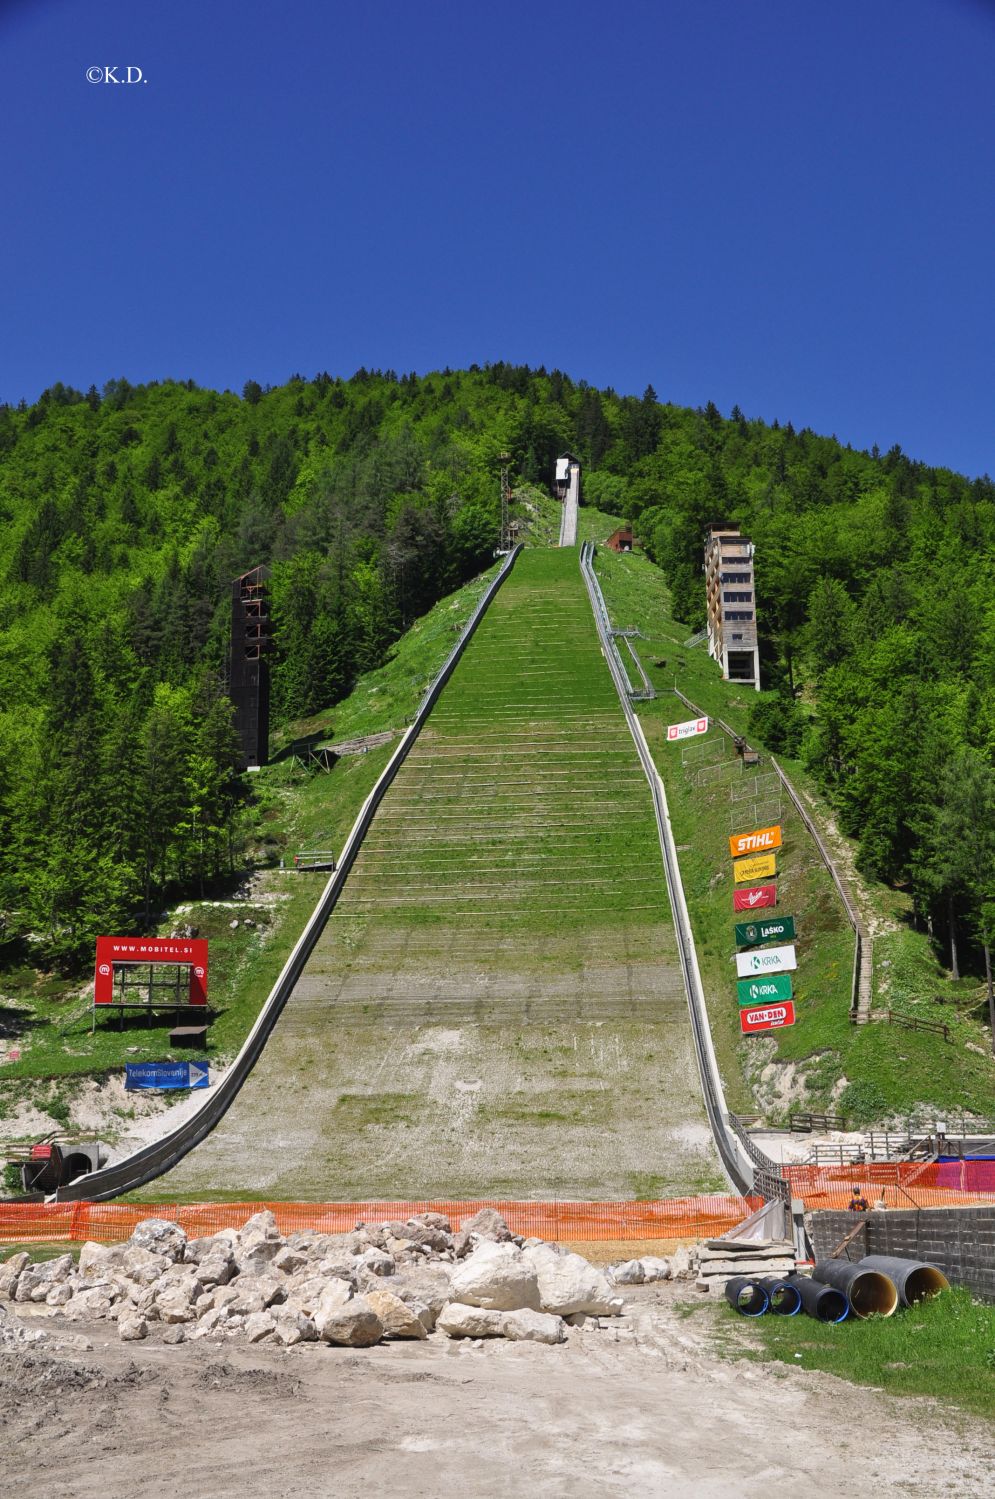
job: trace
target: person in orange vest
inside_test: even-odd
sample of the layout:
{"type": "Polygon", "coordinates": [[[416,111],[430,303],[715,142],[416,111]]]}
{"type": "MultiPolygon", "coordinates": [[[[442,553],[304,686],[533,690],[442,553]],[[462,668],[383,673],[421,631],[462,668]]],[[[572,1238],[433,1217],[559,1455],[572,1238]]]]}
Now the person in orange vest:
{"type": "Polygon", "coordinates": [[[866,1212],[870,1209],[867,1199],[859,1190],[857,1186],[852,1186],[851,1191],[851,1199],[847,1209],[852,1212],[866,1212]]]}

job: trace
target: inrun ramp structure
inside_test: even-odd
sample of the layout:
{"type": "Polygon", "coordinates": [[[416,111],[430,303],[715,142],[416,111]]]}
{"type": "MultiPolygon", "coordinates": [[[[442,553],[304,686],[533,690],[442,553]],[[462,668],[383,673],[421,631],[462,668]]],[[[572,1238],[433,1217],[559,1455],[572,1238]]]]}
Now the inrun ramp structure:
{"type": "Polygon", "coordinates": [[[606,1199],[692,1193],[724,1185],[704,1108],[649,790],[602,654],[574,550],[524,551],[497,594],[373,821],[336,906],[252,1074],[213,1133],[169,1174],[146,1189],[149,1196],[243,1194],[301,1200],[484,1196],[606,1199]]]}

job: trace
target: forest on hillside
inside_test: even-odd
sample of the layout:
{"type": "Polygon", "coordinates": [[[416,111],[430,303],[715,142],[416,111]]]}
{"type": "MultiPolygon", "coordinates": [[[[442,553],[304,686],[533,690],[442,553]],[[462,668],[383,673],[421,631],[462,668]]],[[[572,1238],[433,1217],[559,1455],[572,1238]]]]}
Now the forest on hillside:
{"type": "Polygon", "coordinates": [[[802,757],[829,793],[869,875],[913,887],[919,911],[986,945],[995,913],[995,484],[919,464],[899,451],[862,453],[805,429],[661,403],[650,387],[641,399],[598,390],[558,372],[502,364],[420,376],[360,370],[351,379],[295,377],[273,390],[248,381],[240,395],[170,381],[134,387],[122,379],[84,394],[57,383],[33,405],[0,409],[0,941],[9,953],[29,940],[36,961],[69,968],[89,955],[96,930],[146,924],[166,894],[223,873],[236,858],[247,790],[238,775],[225,682],[230,578],[259,563],[271,563],[275,635],[273,711],[288,723],[339,700],[360,673],[379,664],[413,619],[491,560],[498,528],[498,454],[511,452],[518,479],[548,486],[556,454],[568,448],[582,459],[585,500],[628,521],[669,580],[676,614],[692,629],[703,623],[702,536],[709,522],[738,523],[757,545],[758,614],[767,691],[755,707],[754,726],[769,747],[802,757]]]}

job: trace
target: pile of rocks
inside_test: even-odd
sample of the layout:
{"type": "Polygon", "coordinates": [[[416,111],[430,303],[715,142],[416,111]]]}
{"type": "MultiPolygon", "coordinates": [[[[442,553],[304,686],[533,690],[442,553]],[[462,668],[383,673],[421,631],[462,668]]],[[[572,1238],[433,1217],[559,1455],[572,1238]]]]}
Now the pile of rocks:
{"type": "Polygon", "coordinates": [[[126,1244],[84,1244],[77,1265],[69,1254],[37,1264],[21,1252],[0,1265],[0,1301],[46,1305],[70,1320],[115,1320],[122,1340],[143,1339],[154,1328],[164,1341],[238,1338],[289,1345],[316,1340],[353,1347],[369,1347],[384,1338],[423,1339],[436,1331],[450,1338],[498,1337],[553,1343],[565,1342],[568,1326],[622,1313],[622,1301],[614,1286],[664,1278],[671,1270],[667,1260],[632,1261],[607,1272],[552,1243],[514,1236],[496,1210],[484,1209],[455,1233],[443,1215],[425,1212],[402,1223],[360,1224],[352,1233],[332,1235],[309,1231],[282,1236],[270,1211],[256,1213],[241,1230],[227,1229],[208,1237],[192,1239],[174,1222],[152,1218],[140,1223],[126,1244]]]}

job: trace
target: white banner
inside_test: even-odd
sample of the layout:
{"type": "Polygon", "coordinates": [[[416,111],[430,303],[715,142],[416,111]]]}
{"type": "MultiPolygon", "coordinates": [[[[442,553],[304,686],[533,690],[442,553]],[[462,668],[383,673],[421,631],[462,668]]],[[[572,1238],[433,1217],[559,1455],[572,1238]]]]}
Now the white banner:
{"type": "Polygon", "coordinates": [[[795,946],[793,944],[736,954],[737,974],[739,978],[747,978],[757,974],[795,970],[797,966],[795,946]]]}
{"type": "Polygon", "coordinates": [[[707,716],[693,720],[667,726],[667,741],[683,740],[707,732],[709,721],[707,716]]]}

